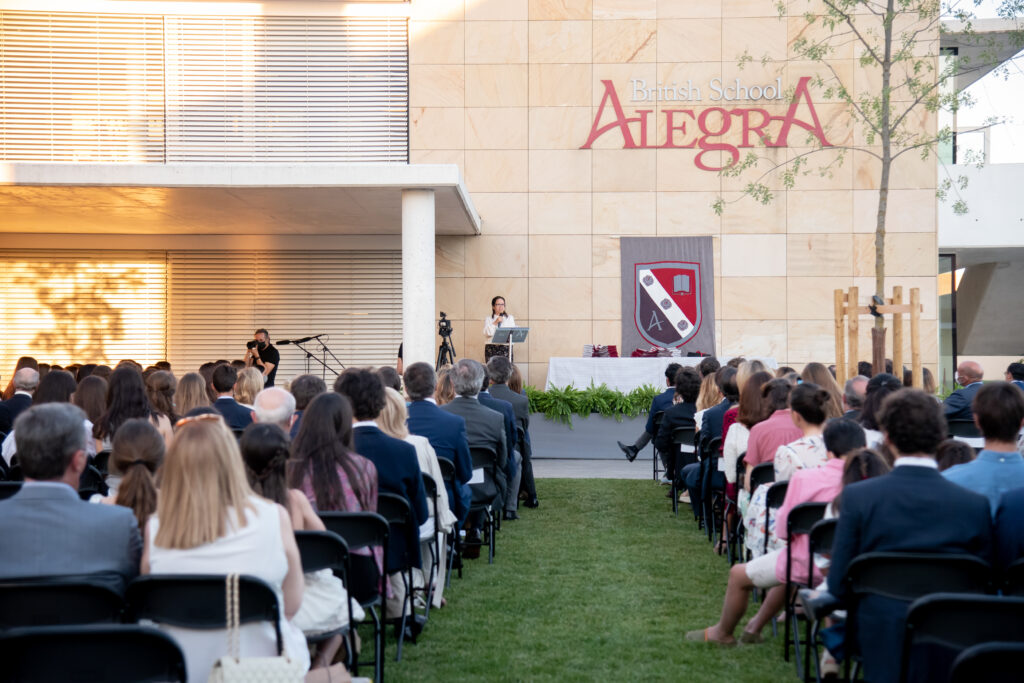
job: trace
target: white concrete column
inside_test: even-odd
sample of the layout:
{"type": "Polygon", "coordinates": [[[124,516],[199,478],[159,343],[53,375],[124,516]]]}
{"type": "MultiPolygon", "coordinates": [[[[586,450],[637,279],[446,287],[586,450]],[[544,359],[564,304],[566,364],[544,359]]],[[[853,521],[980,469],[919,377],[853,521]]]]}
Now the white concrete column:
{"type": "Polygon", "coordinates": [[[436,358],[436,320],[438,316],[435,293],[435,212],[434,191],[430,189],[403,189],[402,194],[402,313],[403,353],[405,366],[421,361],[433,364],[436,358]]]}

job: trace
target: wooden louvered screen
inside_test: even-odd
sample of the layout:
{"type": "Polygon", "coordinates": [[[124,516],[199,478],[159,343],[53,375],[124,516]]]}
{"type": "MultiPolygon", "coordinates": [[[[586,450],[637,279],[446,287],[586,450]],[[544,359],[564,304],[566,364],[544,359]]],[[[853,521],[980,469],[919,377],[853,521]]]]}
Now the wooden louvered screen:
{"type": "Polygon", "coordinates": [[[165,358],[166,308],[166,258],[164,252],[68,252],[53,250],[0,250],[0,373],[5,386],[19,356],[30,355],[43,362],[65,365],[73,362],[114,363],[127,357],[146,365],[165,358]]]}
{"type": "Polygon", "coordinates": [[[268,162],[403,163],[408,162],[408,54],[407,21],[404,17],[172,16],[0,11],[0,159],[33,161],[148,162],[268,162]]]}
{"type": "MultiPolygon", "coordinates": [[[[242,358],[255,329],[268,328],[272,340],[293,339],[324,333],[326,344],[345,366],[394,365],[401,336],[401,254],[397,251],[350,251],[226,252],[173,251],[168,253],[169,275],[168,354],[177,375],[197,369],[204,361],[242,358]]],[[[277,380],[282,385],[306,369],[305,355],[293,345],[277,346],[282,358],[277,380]]],[[[310,361],[310,371],[320,376],[320,364],[310,361]]],[[[327,363],[334,369],[338,364],[328,356],[327,363]]],[[[322,358],[316,344],[307,345],[322,358]]],[[[328,385],[334,374],[327,373],[328,385]]]]}
{"type": "Polygon", "coordinates": [[[163,18],[158,16],[0,11],[0,160],[75,162],[164,162],[163,99],[164,76],[163,37],[163,18]]]}

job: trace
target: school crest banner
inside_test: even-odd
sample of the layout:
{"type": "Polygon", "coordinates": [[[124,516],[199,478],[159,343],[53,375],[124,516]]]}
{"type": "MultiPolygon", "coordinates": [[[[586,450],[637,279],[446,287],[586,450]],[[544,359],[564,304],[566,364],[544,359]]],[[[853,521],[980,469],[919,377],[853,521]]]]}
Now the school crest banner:
{"type": "Polygon", "coordinates": [[[622,325],[622,355],[628,355],[636,348],[647,349],[653,346],[690,352],[715,353],[713,267],[712,237],[620,237],[621,267],[622,325]]]}

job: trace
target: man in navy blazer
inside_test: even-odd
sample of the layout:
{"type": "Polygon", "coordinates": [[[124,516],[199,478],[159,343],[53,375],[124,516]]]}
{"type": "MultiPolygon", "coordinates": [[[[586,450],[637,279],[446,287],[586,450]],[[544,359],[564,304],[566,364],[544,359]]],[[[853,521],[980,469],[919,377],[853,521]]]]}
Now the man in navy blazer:
{"type": "Polygon", "coordinates": [[[665,380],[668,388],[653,398],[648,413],[648,417],[644,432],[633,444],[629,445],[617,441],[617,444],[630,462],[634,461],[641,450],[657,436],[657,426],[654,421],[657,413],[664,411],[672,405],[675,388],[675,374],[682,366],[677,363],[670,363],[665,370],[665,380]]]}
{"type": "Polygon", "coordinates": [[[977,392],[982,386],[983,370],[979,364],[973,361],[964,361],[957,367],[956,381],[963,387],[949,395],[943,403],[943,412],[947,420],[973,420],[972,402],[977,392]]]}
{"type": "Polygon", "coordinates": [[[378,428],[374,421],[385,406],[386,396],[383,383],[376,373],[360,368],[348,368],[334,382],[334,391],[347,397],[351,403],[356,421],[353,425],[353,444],[356,452],[374,462],[378,475],[378,490],[399,495],[406,499],[412,512],[414,527],[408,537],[403,538],[396,532],[389,535],[387,573],[396,572],[410,561],[414,567],[421,567],[420,547],[418,529],[429,517],[426,494],[415,448],[410,444],[386,434],[378,428]]]}
{"type": "Polygon", "coordinates": [[[32,395],[39,383],[39,372],[32,368],[21,368],[14,374],[13,383],[15,393],[11,398],[5,401],[0,401],[0,431],[6,434],[11,432],[15,421],[20,414],[32,405],[32,395]]]}
{"type": "Polygon", "coordinates": [[[229,428],[233,430],[242,430],[252,423],[252,410],[239,404],[234,398],[232,393],[238,377],[237,369],[229,364],[221,364],[214,369],[211,381],[213,387],[217,394],[217,398],[212,407],[222,415],[229,428]]]}
{"type": "Polygon", "coordinates": [[[520,484],[519,489],[526,494],[525,506],[533,508],[538,506],[535,483],[532,466],[532,445],[530,440],[529,427],[530,411],[529,400],[525,395],[514,392],[507,384],[511,376],[512,366],[510,360],[502,356],[493,356],[487,363],[486,370],[490,383],[488,391],[491,396],[508,402],[512,405],[516,421],[516,426],[524,430],[524,443],[518,445],[521,457],[520,484]]]}
{"type": "Polygon", "coordinates": [[[138,575],[142,542],[135,515],[127,507],[89,504],[80,499],[77,492],[79,478],[87,463],[86,446],[87,435],[82,427],[85,415],[78,407],[65,403],[49,403],[26,410],[16,422],[17,453],[25,479],[22,489],[12,497],[0,502],[0,578],[53,577],[87,579],[97,581],[122,594],[128,582],[138,575]]]}
{"type": "MultiPolygon", "coordinates": [[[[849,604],[853,599],[846,581],[847,571],[852,561],[861,554],[873,552],[967,553],[990,562],[992,551],[991,515],[987,499],[946,480],[938,471],[933,454],[946,432],[942,415],[933,397],[917,389],[902,389],[885,399],[878,421],[886,440],[897,456],[895,467],[890,474],[849,485],[843,489],[828,581],[829,592],[849,604]]],[[[895,682],[899,679],[902,641],[907,603],[874,595],[862,597],[856,605],[856,629],[846,637],[855,637],[864,659],[865,679],[874,682],[895,682]]]]}
{"type": "Polygon", "coordinates": [[[427,437],[439,458],[446,458],[455,464],[457,492],[447,490],[451,509],[458,518],[460,527],[468,515],[471,493],[468,483],[472,477],[472,463],[469,450],[465,419],[442,410],[433,398],[436,388],[436,375],[429,363],[417,362],[405,369],[403,379],[406,392],[410,400],[407,423],[410,433],[427,437]]]}

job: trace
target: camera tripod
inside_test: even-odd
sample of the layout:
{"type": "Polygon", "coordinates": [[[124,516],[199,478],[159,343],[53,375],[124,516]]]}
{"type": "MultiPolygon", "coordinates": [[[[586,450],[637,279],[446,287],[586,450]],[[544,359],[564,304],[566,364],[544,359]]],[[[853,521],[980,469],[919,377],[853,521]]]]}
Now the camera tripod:
{"type": "Polygon", "coordinates": [[[456,356],[454,348],[451,342],[450,333],[447,335],[442,335],[442,344],[439,346],[435,369],[436,370],[446,364],[453,365],[455,362],[456,356]]]}

